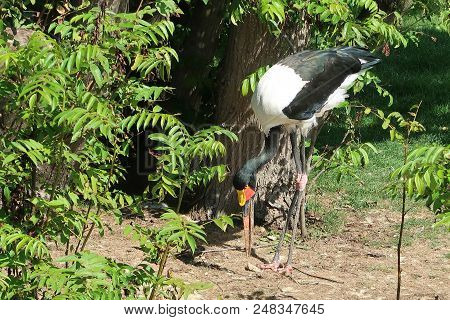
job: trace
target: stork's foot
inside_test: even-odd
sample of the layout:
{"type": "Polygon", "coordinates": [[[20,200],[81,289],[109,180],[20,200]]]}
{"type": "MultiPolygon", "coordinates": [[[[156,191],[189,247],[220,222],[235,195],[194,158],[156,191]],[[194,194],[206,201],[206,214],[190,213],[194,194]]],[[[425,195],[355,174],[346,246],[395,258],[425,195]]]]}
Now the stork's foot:
{"type": "Polygon", "coordinates": [[[297,174],[296,182],[295,184],[296,190],[303,191],[306,187],[308,180],[308,176],[305,174],[299,174],[301,173],[297,174]]]}
{"type": "Polygon", "coordinates": [[[287,276],[292,275],[293,271],[293,267],[291,265],[287,265],[281,268],[277,268],[279,269],[277,271],[282,274],[287,275],[287,276]]]}
{"type": "Polygon", "coordinates": [[[278,262],[272,262],[268,264],[263,264],[259,266],[261,270],[271,270],[275,272],[277,272],[279,269],[280,263],[278,262]]]}

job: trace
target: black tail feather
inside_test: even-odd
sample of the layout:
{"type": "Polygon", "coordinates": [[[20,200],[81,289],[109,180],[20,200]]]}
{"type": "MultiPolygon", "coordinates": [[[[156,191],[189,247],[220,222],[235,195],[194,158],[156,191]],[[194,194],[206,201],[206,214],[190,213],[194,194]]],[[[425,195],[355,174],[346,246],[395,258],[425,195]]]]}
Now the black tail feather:
{"type": "Polygon", "coordinates": [[[369,51],[360,47],[340,47],[342,48],[337,48],[337,51],[340,52],[344,53],[359,59],[365,61],[362,65],[362,69],[367,69],[372,67],[382,61],[381,60],[375,56],[369,51]]]}

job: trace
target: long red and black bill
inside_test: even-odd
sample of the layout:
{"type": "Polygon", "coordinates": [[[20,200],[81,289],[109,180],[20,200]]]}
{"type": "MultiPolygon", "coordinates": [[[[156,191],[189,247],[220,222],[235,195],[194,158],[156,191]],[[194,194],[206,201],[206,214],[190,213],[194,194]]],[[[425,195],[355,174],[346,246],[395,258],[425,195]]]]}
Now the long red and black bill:
{"type": "Polygon", "coordinates": [[[252,214],[250,206],[250,202],[246,202],[244,206],[243,213],[243,217],[244,237],[245,249],[247,257],[250,256],[252,247],[252,232],[253,234],[252,225],[252,214]]]}
{"type": "Polygon", "coordinates": [[[248,257],[251,253],[252,237],[253,229],[252,231],[253,223],[253,211],[250,207],[250,202],[251,198],[256,194],[253,188],[247,185],[243,190],[237,190],[237,194],[238,200],[239,205],[243,207],[243,217],[244,237],[245,249],[248,257]]]}

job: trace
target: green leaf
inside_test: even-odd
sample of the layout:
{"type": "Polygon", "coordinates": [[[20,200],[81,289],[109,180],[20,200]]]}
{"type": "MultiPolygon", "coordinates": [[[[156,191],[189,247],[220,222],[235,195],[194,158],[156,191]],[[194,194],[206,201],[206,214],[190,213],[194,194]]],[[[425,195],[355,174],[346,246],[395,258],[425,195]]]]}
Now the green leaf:
{"type": "Polygon", "coordinates": [[[414,179],[416,187],[418,194],[419,195],[423,195],[425,190],[425,186],[422,179],[418,173],[415,175],[415,179],[414,179]]]}
{"type": "Polygon", "coordinates": [[[124,232],[123,230],[125,236],[127,236],[133,232],[133,227],[131,225],[127,225],[126,227],[125,225],[124,232]]]}
{"type": "Polygon", "coordinates": [[[248,94],[249,90],[249,78],[248,80],[247,78],[243,80],[241,89],[242,95],[242,96],[246,96],[248,94]]]}
{"type": "Polygon", "coordinates": [[[413,196],[414,188],[414,180],[412,179],[408,179],[407,182],[407,192],[409,197],[412,197],[413,196]]]}
{"type": "Polygon", "coordinates": [[[186,234],[186,238],[190,247],[192,251],[192,253],[194,253],[197,247],[197,246],[194,236],[193,238],[190,234],[186,234]]]}
{"type": "Polygon", "coordinates": [[[428,187],[431,187],[432,183],[431,185],[431,179],[430,172],[431,171],[427,170],[424,175],[423,177],[428,187]]]}
{"type": "Polygon", "coordinates": [[[99,68],[96,64],[91,63],[89,66],[90,68],[90,70],[94,78],[97,85],[97,86],[101,88],[103,84],[103,81],[102,74],[99,68]]]}
{"type": "Polygon", "coordinates": [[[36,93],[34,94],[30,97],[29,104],[30,108],[33,108],[36,104],[37,99],[37,95],[36,93]]]}
{"type": "Polygon", "coordinates": [[[395,134],[396,130],[395,129],[391,129],[390,132],[390,137],[391,141],[394,141],[395,139],[395,134]]]}
{"type": "Polygon", "coordinates": [[[3,193],[7,202],[9,202],[11,199],[11,192],[8,186],[4,186],[3,189],[3,193]]]}
{"type": "Polygon", "coordinates": [[[136,70],[141,64],[143,60],[144,56],[139,54],[139,55],[136,56],[134,64],[131,66],[131,70],[136,70]]]}

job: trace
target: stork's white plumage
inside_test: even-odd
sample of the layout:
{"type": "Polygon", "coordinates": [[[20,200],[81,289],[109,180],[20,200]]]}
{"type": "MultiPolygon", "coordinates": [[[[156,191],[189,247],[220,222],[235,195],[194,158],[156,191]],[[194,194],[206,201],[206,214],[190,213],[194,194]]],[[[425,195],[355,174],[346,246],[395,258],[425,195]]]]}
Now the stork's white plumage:
{"type": "MultiPolygon", "coordinates": [[[[317,119],[343,102],[348,96],[347,91],[360,74],[380,61],[368,51],[360,48],[352,47],[344,47],[321,51],[304,51],[287,57],[276,64],[268,70],[260,80],[251,100],[251,106],[262,127],[266,137],[264,149],[258,156],[247,161],[241,169],[234,175],[233,184],[237,191],[239,205],[244,206],[244,229],[251,224],[246,213],[246,205],[255,192],[257,171],[274,157],[278,149],[281,131],[281,127],[295,128],[300,127],[302,136],[301,153],[299,155],[295,129],[291,131],[291,141],[298,173],[297,182],[297,190],[294,199],[299,199],[299,193],[304,191],[307,180],[307,175],[305,167],[305,151],[304,142],[308,133],[317,123],[317,119]]],[[[279,269],[279,251],[288,225],[286,221],[280,241],[272,263],[267,266],[272,269],[279,269]]],[[[292,271],[290,265],[292,257],[292,244],[295,238],[296,225],[294,225],[287,265],[283,270],[292,271]]],[[[289,210],[287,221],[290,217],[292,211],[289,210]]],[[[297,221],[298,211],[294,220],[297,221]]],[[[247,248],[251,245],[246,243],[247,248]]]]}
{"type": "Polygon", "coordinates": [[[298,124],[298,120],[289,118],[283,113],[283,109],[288,106],[291,102],[301,90],[309,81],[305,81],[292,68],[280,64],[276,64],[267,71],[260,80],[251,99],[251,106],[264,132],[268,134],[271,128],[281,125],[298,124]]]}

